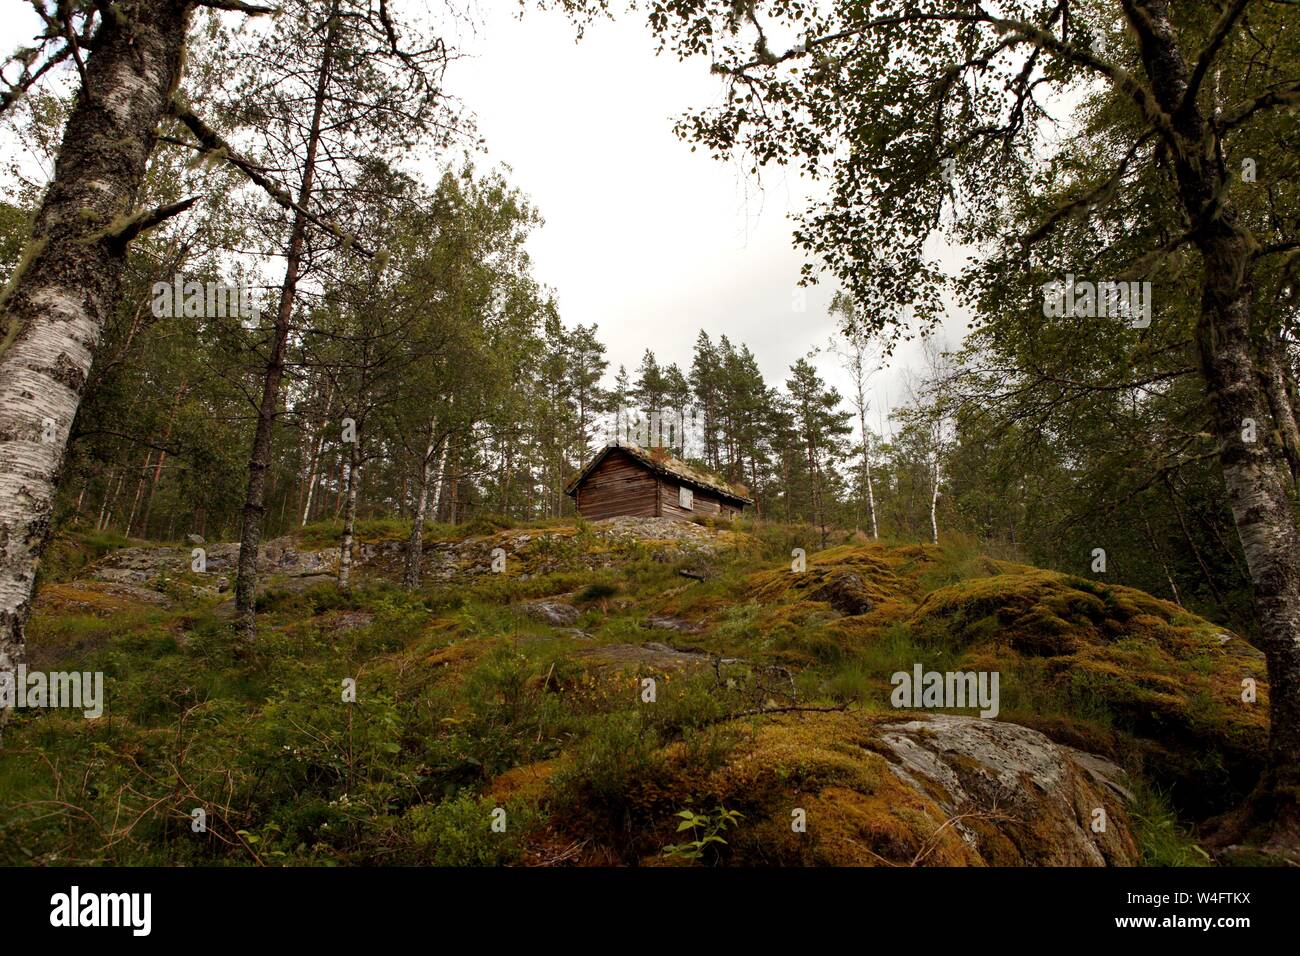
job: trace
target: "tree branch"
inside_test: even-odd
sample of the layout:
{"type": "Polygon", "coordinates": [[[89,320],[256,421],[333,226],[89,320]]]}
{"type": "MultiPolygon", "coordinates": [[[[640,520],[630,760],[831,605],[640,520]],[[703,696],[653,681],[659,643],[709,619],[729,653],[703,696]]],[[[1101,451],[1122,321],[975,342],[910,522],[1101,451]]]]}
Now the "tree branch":
{"type": "Polygon", "coordinates": [[[190,208],[200,197],[196,195],[175,203],[165,205],[142,211],[120,223],[111,226],[93,237],[94,241],[105,241],[119,248],[124,248],[135,238],[144,232],[157,226],[168,219],[190,208]]]}
{"type": "Polygon", "coordinates": [[[981,11],[976,13],[952,11],[932,13],[908,13],[874,19],[862,25],[797,44],[780,55],[760,49],[758,58],[733,69],[715,65],[715,70],[743,79],[749,68],[760,65],[773,66],[808,53],[812,48],[863,35],[879,28],[913,23],[932,22],[985,25],[1002,34],[1011,33],[1027,43],[1053,53],[1063,59],[1088,68],[1105,76],[1118,88],[1130,96],[1139,107],[1148,123],[1166,135],[1173,144],[1176,140],[1168,117],[1151,91],[1126,70],[1095,55],[1060,39],[1047,30],[1024,21],[1001,18],[981,11]]]}
{"type": "Polygon", "coordinates": [[[71,56],[71,48],[65,44],[48,57],[44,63],[34,71],[30,70],[30,63],[41,50],[28,51],[26,58],[22,52],[11,58],[10,62],[18,61],[23,62],[23,69],[17,80],[12,83],[5,81],[7,88],[0,91],[0,116],[12,106],[47,72],[54,66],[71,56]]]}
{"type": "Polygon", "coordinates": [[[1129,164],[1143,144],[1155,134],[1149,129],[1128,150],[1114,171],[1106,180],[1090,191],[1058,208],[1021,241],[1025,247],[1036,244],[1048,235],[1058,223],[1077,210],[1090,209],[1115,188],[1126,172],[1129,164]]]}
{"type": "Polygon", "coordinates": [[[358,254],[371,259],[376,258],[376,253],[356,241],[355,237],[335,224],[323,219],[295,202],[287,190],[259,171],[256,165],[239,155],[222,137],[191,110],[178,101],[172,104],[173,115],[194,134],[199,141],[199,148],[203,153],[215,156],[231,164],[262,189],[278,204],[286,210],[302,216],[311,223],[338,239],[358,254]]]}
{"type": "Polygon", "coordinates": [[[277,8],[250,4],[237,0],[196,0],[196,5],[219,10],[241,12],[253,16],[257,16],[278,13],[277,8]]]}
{"type": "Polygon", "coordinates": [[[1242,124],[1256,113],[1282,106],[1294,106],[1300,103],[1300,80],[1296,80],[1288,87],[1263,94],[1250,103],[1240,108],[1217,125],[1219,132],[1226,132],[1242,124]]]}
{"type": "Polygon", "coordinates": [[[1178,111],[1184,113],[1195,108],[1195,102],[1201,84],[1216,56],[1232,29],[1251,0],[1236,0],[1224,11],[1213,28],[1204,48],[1198,56],[1195,67],[1178,111]]]}

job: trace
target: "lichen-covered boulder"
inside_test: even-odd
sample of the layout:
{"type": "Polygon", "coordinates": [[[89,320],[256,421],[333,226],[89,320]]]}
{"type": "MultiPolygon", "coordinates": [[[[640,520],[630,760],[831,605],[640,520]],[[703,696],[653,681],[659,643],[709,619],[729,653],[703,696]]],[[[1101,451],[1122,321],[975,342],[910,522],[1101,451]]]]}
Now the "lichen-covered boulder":
{"type": "Polygon", "coordinates": [[[778,714],[736,725],[745,734],[724,765],[690,794],[695,807],[725,806],[743,812],[745,821],[728,835],[728,862],[745,865],[1023,865],[1078,866],[1133,865],[1140,859],[1125,806],[1128,798],[1122,770],[1110,762],[1055,743],[1041,733],[1014,724],[968,717],[933,715],[904,721],[858,712],[778,714]]]}
{"type": "Polygon", "coordinates": [[[1037,865],[1082,865],[1129,864],[1135,862],[1135,849],[1127,827],[1115,827],[1111,818],[1132,798],[1119,767],[1104,759],[1053,743],[1040,733],[1012,723],[941,715],[881,727],[879,738],[893,774],[916,790],[930,795],[951,821],[954,829],[989,862],[1006,860],[1037,865]]]}
{"type": "Polygon", "coordinates": [[[1267,737],[1268,689],[1264,656],[1245,641],[1173,604],[1136,590],[1028,567],[1016,567],[1003,573],[963,581],[928,593],[908,621],[909,632],[923,645],[956,648],[959,668],[1000,671],[1004,693],[1016,694],[1021,703],[1005,718],[1037,728],[1056,740],[1137,766],[1169,792],[1174,804],[1198,817],[1231,808],[1250,791],[1262,768],[1267,737]]]}

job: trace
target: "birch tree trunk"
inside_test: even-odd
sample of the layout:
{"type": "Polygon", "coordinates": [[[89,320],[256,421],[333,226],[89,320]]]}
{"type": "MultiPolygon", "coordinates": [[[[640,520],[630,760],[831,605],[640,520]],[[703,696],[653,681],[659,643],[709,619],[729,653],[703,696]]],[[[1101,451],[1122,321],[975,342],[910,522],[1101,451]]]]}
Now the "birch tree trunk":
{"type": "Polygon", "coordinates": [[[1267,404],[1258,387],[1250,349],[1249,289],[1241,282],[1242,240],[1229,234],[1205,242],[1206,274],[1202,311],[1195,335],[1209,392],[1227,495],[1254,588],[1260,645],[1267,658],[1270,693],[1269,771],[1262,783],[1263,805],[1257,808],[1259,816],[1289,830],[1292,841],[1300,836],[1300,693],[1300,541],[1290,489],[1290,473],[1278,452],[1262,440],[1243,442],[1243,421],[1266,422],[1267,404]]]}
{"type": "Polygon", "coordinates": [[[146,456],[138,477],[131,508],[124,526],[124,535],[129,538],[144,492],[152,460],[153,449],[146,449],[146,456]]]}
{"type": "Polygon", "coordinates": [[[940,495],[941,468],[943,424],[941,417],[936,419],[931,426],[932,465],[931,470],[931,491],[929,512],[932,544],[939,545],[939,535],[937,521],[937,505],[940,495]]]}
{"type": "Polygon", "coordinates": [[[930,520],[933,544],[938,545],[939,541],[937,522],[937,504],[939,497],[939,466],[937,456],[932,467],[932,491],[930,505],[930,520]]]}
{"type": "Polygon", "coordinates": [[[350,443],[349,448],[343,530],[341,540],[338,573],[338,587],[345,591],[349,586],[354,544],[354,533],[357,509],[358,486],[360,477],[361,459],[358,440],[350,443]]]}
{"type": "Polygon", "coordinates": [[[1262,362],[1264,368],[1261,381],[1273,421],[1276,425],[1284,456],[1291,473],[1293,485],[1300,489],[1300,431],[1288,384],[1281,339],[1279,335],[1275,340],[1268,343],[1262,362]]]}
{"type": "MultiPolygon", "coordinates": [[[[152,475],[141,524],[141,536],[147,538],[151,511],[164,463],[167,457],[166,450],[160,450],[152,475]]],[[[162,444],[166,444],[170,438],[179,407],[188,390],[188,379],[183,379],[171,410],[162,438],[162,444]]]]}
{"type": "Polygon", "coordinates": [[[95,527],[96,532],[104,529],[113,487],[113,482],[116,474],[114,469],[110,467],[106,472],[105,477],[105,486],[101,498],[101,503],[95,527]]]}
{"type": "Polygon", "coordinates": [[[439,457],[439,462],[434,491],[433,513],[435,521],[443,520],[444,489],[447,473],[448,458],[450,451],[451,440],[449,436],[444,442],[439,457]]]}
{"type": "Polygon", "coordinates": [[[510,448],[507,442],[503,456],[503,471],[501,485],[500,505],[499,509],[503,516],[510,518],[510,510],[509,506],[511,485],[512,484],[514,459],[510,448]]]}
{"type": "Polygon", "coordinates": [[[306,526],[309,520],[318,476],[318,471],[331,409],[332,389],[327,389],[326,396],[325,418],[318,433],[310,461],[309,474],[305,498],[305,505],[302,513],[301,526],[306,526]]]}
{"type": "Polygon", "coordinates": [[[874,496],[874,485],[869,460],[864,457],[864,466],[866,477],[866,482],[868,497],[868,501],[873,540],[879,540],[878,524],[876,510],[876,504],[874,496]]]}
{"type": "Polygon", "coordinates": [[[428,436],[428,443],[422,460],[419,481],[419,488],[412,520],[412,530],[408,542],[403,583],[406,589],[413,590],[419,587],[421,576],[422,542],[423,527],[427,510],[433,462],[438,453],[438,446],[442,442],[434,443],[435,426],[431,420],[428,436]]]}
{"type": "Polygon", "coordinates": [[[860,433],[862,442],[864,479],[868,502],[872,539],[879,539],[873,483],[870,462],[869,441],[867,435],[865,420],[866,405],[861,388],[859,388],[857,406],[859,414],[860,433]]]}
{"type": "Polygon", "coordinates": [[[106,319],[118,300],[126,253],[122,225],[133,213],[151,150],[174,83],[178,82],[190,8],[188,2],[118,2],[96,32],[94,51],[85,64],[85,79],[67,122],[55,172],[35,219],[30,242],[0,314],[0,673],[12,672],[24,657],[25,625],[30,614],[36,571],[50,531],[50,518],[70,430],[106,319]]]}

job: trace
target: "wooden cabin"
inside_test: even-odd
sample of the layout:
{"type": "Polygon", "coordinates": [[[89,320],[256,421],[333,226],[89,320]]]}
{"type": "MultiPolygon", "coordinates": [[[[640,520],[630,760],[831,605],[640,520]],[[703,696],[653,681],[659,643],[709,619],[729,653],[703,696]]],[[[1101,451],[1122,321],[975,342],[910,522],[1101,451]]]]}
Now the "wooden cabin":
{"type": "Polygon", "coordinates": [[[697,515],[735,517],[754,501],[743,490],[727,484],[717,477],[700,471],[658,449],[645,449],[636,445],[614,444],[603,448],[566,486],[565,493],[575,498],[578,513],[585,518],[595,520],[619,516],[668,517],[688,520],[697,515]]]}

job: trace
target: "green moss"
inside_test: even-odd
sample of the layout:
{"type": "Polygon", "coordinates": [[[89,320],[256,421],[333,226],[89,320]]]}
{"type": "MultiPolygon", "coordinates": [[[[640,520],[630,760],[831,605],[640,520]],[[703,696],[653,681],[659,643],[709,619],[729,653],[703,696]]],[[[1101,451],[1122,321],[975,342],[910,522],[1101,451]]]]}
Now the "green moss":
{"type": "Polygon", "coordinates": [[[2,357],[16,339],[20,330],[17,318],[9,313],[7,306],[10,298],[33,261],[40,256],[48,243],[48,237],[34,237],[25,244],[21,258],[12,271],[3,290],[0,290],[0,319],[5,323],[0,329],[0,355],[2,357]]]}
{"type": "MultiPolygon", "coordinates": [[[[735,537],[736,548],[708,557],[709,580],[685,579],[677,572],[699,560],[649,544],[599,539],[580,523],[560,520],[507,529],[491,517],[473,528],[428,528],[427,535],[473,549],[508,546],[515,559],[508,574],[480,574],[405,592],[393,580],[396,567],[370,566],[356,588],[273,589],[261,598],[258,642],[241,647],[218,600],[175,586],[172,607],[147,606],[126,590],[75,579],[88,562],[130,541],[69,532],[56,543],[30,633],[32,650],[49,662],[104,670],[112,719],[92,722],[44,713],[15,714],[0,755],[0,789],[11,833],[41,862],[182,863],[531,863],[580,844],[583,863],[653,862],[675,837],[675,812],[724,805],[745,813],[719,863],[908,865],[924,850],[927,864],[1021,863],[1023,850],[996,827],[981,829],[982,857],[950,831],[934,799],[901,784],[872,746],[875,722],[892,717],[889,676],[900,669],[995,670],[1001,674],[1001,718],[1031,726],[1064,743],[1123,762],[1137,784],[1160,794],[1142,798],[1143,852],[1151,864],[1188,859],[1187,824],[1252,785],[1265,738],[1267,687],[1255,706],[1239,701],[1242,674],[1265,675],[1258,652],[1200,619],[1139,592],[984,558],[968,548],[845,542],[811,556],[806,574],[794,575],[777,549],[790,539],[735,537]],[[741,661],[662,675],[653,707],[639,701],[639,673],[601,673],[580,653],[594,646],[652,641],[741,661]],[[815,596],[828,578],[847,571],[861,578],[875,606],[866,614],[844,615],[815,596]],[[584,636],[519,615],[516,603],[543,597],[577,602],[584,636]],[[217,825],[256,842],[193,840],[185,823],[194,800],[226,808],[217,825]],[[856,712],[728,720],[732,714],[787,703],[852,703],[856,712]],[[651,614],[684,618],[699,627],[687,633],[646,628],[651,614]],[[149,809],[176,766],[190,789],[149,809]],[[814,833],[796,836],[789,828],[792,804],[819,820],[814,833]],[[504,838],[478,824],[499,805],[512,821],[504,838]],[[358,680],[356,705],[339,700],[344,676],[358,680]],[[131,833],[113,832],[113,820],[141,815],[131,833]],[[38,801],[57,799],[68,809],[42,816],[38,801]]],[[[410,524],[383,520],[358,525],[364,541],[403,541],[410,524]]],[[[338,524],[317,524],[299,532],[304,548],[337,544],[338,524]]],[[[8,848],[0,862],[32,862],[8,848]]]]}

